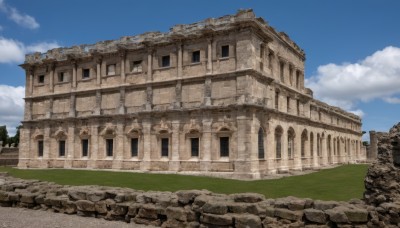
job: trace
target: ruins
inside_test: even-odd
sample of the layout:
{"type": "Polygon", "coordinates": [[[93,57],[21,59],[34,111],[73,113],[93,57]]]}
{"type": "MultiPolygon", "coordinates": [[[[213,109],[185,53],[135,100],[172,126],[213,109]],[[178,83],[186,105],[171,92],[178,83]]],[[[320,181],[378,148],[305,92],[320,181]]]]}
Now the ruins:
{"type": "Polygon", "coordinates": [[[319,168],[342,163],[353,163],[367,159],[361,140],[361,118],[338,108],[314,99],[312,90],[304,87],[304,63],[306,58],[303,50],[283,32],[278,32],[262,19],[255,16],[252,10],[240,10],[234,15],[212,18],[193,24],[173,26],[168,32],[150,32],[94,44],[52,49],[45,53],[28,54],[22,66],[26,72],[25,114],[22,128],[18,168],[68,168],[113,169],[183,173],[250,179],[262,178],[271,174],[319,168]]]}

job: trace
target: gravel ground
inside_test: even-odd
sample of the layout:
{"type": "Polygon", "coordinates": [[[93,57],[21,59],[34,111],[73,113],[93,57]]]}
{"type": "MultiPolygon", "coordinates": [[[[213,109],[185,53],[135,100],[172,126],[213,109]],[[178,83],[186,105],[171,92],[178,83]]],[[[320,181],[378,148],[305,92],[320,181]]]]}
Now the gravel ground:
{"type": "Polygon", "coordinates": [[[150,228],[150,226],[147,226],[130,223],[131,224],[120,221],[107,221],[103,219],[90,218],[73,215],[69,215],[63,214],[44,211],[27,209],[23,208],[16,208],[0,207],[0,228],[107,228],[111,227],[120,228],[150,228]]]}

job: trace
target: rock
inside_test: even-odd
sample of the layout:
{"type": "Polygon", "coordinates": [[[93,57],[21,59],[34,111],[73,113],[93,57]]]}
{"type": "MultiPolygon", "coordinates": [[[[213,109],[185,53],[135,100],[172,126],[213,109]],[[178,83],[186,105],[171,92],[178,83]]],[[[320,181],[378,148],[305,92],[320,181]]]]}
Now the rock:
{"type": "Polygon", "coordinates": [[[35,203],[35,197],[36,197],[39,195],[37,194],[26,192],[27,193],[22,193],[21,196],[20,201],[24,203],[32,204],[35,203]]]}
{"type": "Polygon", "coordinates": [[[207,203],[203,205],[202,210],[204,213],[219,214],[225,214],[229,211],[228,210],[226,203],[222,202],[215,201],[213,202],[207,202],[207,203]]]}
{"type": "Polygon", "coordinates": [[[72,189],[68,191],[68,195],[70,199],[75,201],[78,200],[86,200],[86,191],[79,189],[72,189]]]}
{"type": "Polygon", "coordinates": [[[275,216],[283,219],[287,219],[293,221],[297,220],[301,220],[303,216],[303,211],[292,211],[287,209],[281,208],[275,208],[275,212],[274,214],[275,216]]]}
{"type": "Polygon", "coordinates": [[[79,200],[75,203],[77,207],[77,208],[79,211],[90,212],[94,212],[96,211],[95,206],[96,205],[92,202],[87,200],[79,200]]]}
{"type": "Polygon", "coordinates": [[[187,214],[186,210],[180,207],[168,207],[166,210],[166,214],[168,219],[172,219],[184,222],[188,221],[187,220],[187,214]]]}
{"type": "Polygon", "coordinates": [[[117,216],[121,216],[127,214],[129,205],[132,203],[128,202],[125,202],[123,203],[116,203],[114,207],[111,212],[111,214],[117,216]]]}
{"type": "Polygon", "coordinates": [[[95,211],[100,214],[106,214],[108,210],[107,207],[106,201],[99,201],[95,203],[95,211]]]}
{"type": "Polygon", "coordinates": [[[312,222],[323,224],[325,224],[327,220],[326,219],[327,216],[326,215],[323,211],[314,209],[305,209],[304,212],[306,219],[312,222]]]}
{"type": "Polygon", "coordinates": [[[306,201],[305,199],[301,199],[295,198],[294,197],[290,199],[288,205],[288,209],[293,210],[303,210],[305,207],[306,201]]]}
{"type": "Polygon", "coordinates": [[[210,192],[206,190],[180,190],[182,191],[177,191],[176,194],[178,197],[178,202],[185,205],[186,204],[188,204],[194,201],[195,198],[200,195],[205,195],[210,194],[210,192]]]}
{"type": "Polygon", "coordinates": [[[341,207],[335,207],[337,208],[330,209],[325,211],[325,212],[329,217],[329,218],[332,222],[339,223],[348,223],[349,221],[344,211],[348,209],[347,208],[341,207]]]}
{"type": "Polygon", "coordinates": [[[137,216],[141,218],[153,219],[154,220],[158,218],[158,212],[159,210],[155,205],[151,204],[145,204],[140,208],[139,209],[138,214],[137,216]]]}
{"type": "Polygon", "coordinates": [[[205,213],[201,215],[200,220],[201,223],[204,223],[212,225],[223,226],[229,226],[233,225],[233,218],[232,216],[228,214],[221,215],[209,214],[205,213]]]}
{"type": "Polygon", "coordinates": [[[77,205],[76,207],[75,202],[68,200],[63,204],[64,212],[67,214],[73,214],[77,213],[77,205]]]}
{"type": "Polygon", "coordinates": [[[132,219],[131,220],[132,223],[142,224],[150,226],[154,226],[158,227],[161,226],[161,220],[157,219],[152,220],[143,218],[136,217],[132,219]]]}
{"type": "Polygon", "coordinates": [[[335,207],[339,205],[339,203],[334,201],[325,201],[318,200],[314,201],[314,208],[318,210],[323,210],[323,211],[334,208],[335,207]]]}
{"type": "Polygon", "coordinates": [[[105,199],[106,195],[106,193],[102,191],[91,191],[93,192],[88,192],[86,195],[86,199],[93,202],[97,202],[102,200],[105,199]]]}
{"type": "Polygon", "coordinates": [[[137,215],[139,208],[141,208],[143,205],[144,204],[134,203],[132,205],[131,203],[128,207],[128,210],[127,215],[131,217],[135,217],[137,215]]]}
{"type": "Polygon", "coordinates": [[[238,228],[249,228],[247,227],[256,228],[261,228],[262,226],[261,220],[259,216],[248,214],[241,214],[237,215],[234,215],[235,227],[238,228]]]}
{"type": "Polygon", "coordinates": [[[354,209],[349,209],[344,211],[349,221],[352,222],[358,223],[361,222],[367,222],[368,220],[368,211],[364,209],[356,208],[352,208],[354,209]]]}
{"type": "Polygon", "coordinates": [[[259,202],[265,200],[265,196],[261,194],[255,193],[239,193],[237,194],[232,194],[231,197],[233,198],[234,202],[254,203],[259,202]]]}

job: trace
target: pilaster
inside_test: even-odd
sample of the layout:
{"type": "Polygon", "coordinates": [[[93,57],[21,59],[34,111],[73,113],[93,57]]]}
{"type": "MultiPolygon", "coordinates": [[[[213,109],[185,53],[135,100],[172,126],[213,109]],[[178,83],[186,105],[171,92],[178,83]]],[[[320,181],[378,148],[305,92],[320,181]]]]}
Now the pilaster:
{"type": "Polygon", "coordinates": [[[146,111],[151,111],[152,109],[153,92],[152,86],[150,85],[148,85],[146,89],[146,102],[145,107],[146,111]]]}
{"type": "Polygon", "coordinates": [[[208,43],[207,56],[207,74],[212,74],[213,72],[213,68],[212,55],[213,57],[212,52],[212,44],[213,40],[214,39],[211,38],[207,39],[208,43]]]}
{"type": "Polygon", "coordinates": [[[121,58],[120,62],[121,70],[120,68],[121,79],[122,83],[125,83],[126,81],[125,67],[126,55],[126,50],[120,50],[120,58],[121,58]]]}
{"type": "Polygon", "coordinates": [[[96,105],[94,110],[93,115],[100,115],[101,113],[101,103],[102,97],[101,92],[102,91],[98,90],[96,92],[96,105]]]}
{"type": "Polygon", "coordinates": [[[142,171],[146,171],[150,170],[151,162],[151,148],[152,150],[151,143],[151,118],[149,117],[147,117],[142,120],[143,134],[143,159],[141,163],[140,164],[140,170],[142,171]]]}
{"type": "Polygon", "coordinates": [[[29,160],[33,158],[31,155],[32,154],[33,146],[31,149],[31,131],[29,127],[25,127],[25,126],[20,129],[20,134],[19,153],[19,157],[18,168],[28,168],[28,164],[29,160]]]}
{"type": "Polygon", "coordinates": [[[212,105],[211,96],[211,83],[212,85],[211,77],[206,77],[204,87],[204,102],[203,100],[204,106],[210,106],[212,105]]]}
{"type": "Polygon", "coordinates": [[[100,55],[96,60],[96,82],[99,87],[101,84],[101,70],[102,58],[100,55]]]}
{"type": "Polygon", "coordinates": [[[66,146],[67,152],[65,157],[64,168],[72,168],[72,162],[73,164],[75,149],[74,151],[75,139],[75,126],[74,122],[69,122],[68,127],[67,148],[66,146]]]}
{"type": "Polygon", "coordinates": [[[74,61],[72,63],[73,68],[72,87],[74,89],[76,89],[77,85],[77,63],[78,62],[74,61]]]}
{"type": "Polygon", "coordinates": [[[89,147],[89,155],[88,168],[96,168],[96,164],[98,157],[98,153],[99,139],[98,128],[99,126],[96,119],[91,123],[90,132],[89,147]]]}
{"type": "Polygon", "coordinates": [[[285,130],[282,132],[281,141],[282,139],[281,144],[281,166],[278,168],[279,172],[284,173],[288,172],[289,171],[288,162],[288,137],[287,130],[285,130]]]}
{"type": "Polygon", "coordinates": [[[32,95],[33,95],[34,79],[34,68],[30,68],[29,71],[29,75],[30,81],[29,86],[30,90],[29,88],[29,94],[32,95]]]}
{"type": "Polygon", "coordinates": [[[328,161],[327,144],[327,136],[325,135],[321,137],[321,142],[322,146],[321,144],[322,154],[322,166],[326,166],[328,165],[328,161]]]}
{"type": "Polygon", "coordinates": [[[182,78],[183,66],[182,68],[183,64],[183,46],[181,42],[179,42],[178,45],[177,50],[178,48],[178,61],[177,74],[178,78],[182,78]]]}
{"type": "Polygon", "coordinates": [[[296,170],[302,170],[302,164],[301,147],[301,143],[302,139],[301,138],[301,133],[300,135],[298,130],[294,139],[294,165],[293,169],[296,170]]]}
{"type": "Polygon", "coordinates": [[[319,143],[318,140],[318,136],[317,138],[315,134],[314,136],[314,141],[312,147],[313,147],[312,162],[313,166],[311,167],[316,168],[320,167],[319,166],[319,157],[317,151],[317,144],[319,143]]]}
{"type": "Polygon", "coordinates": [[[75,102],[76,104],[76,96],[73,92],[70,97],[70,106],[69,117],[75,117],[76,115],[75,102]]]}
{"type": "Polygon", "coordinates": [[[114,158],[112,165],[112,168],[115,169],[121,169],[122,167],[123,158],[124,150],[124,126],[123,120],[118,120],[116,132],[116,144],[114,158]]]}
{"type": "Polygon", "coordinates": [[[276,144],[274,136],[274,132],[272,128],[267,132],[266,139],[267,143],[266,144],[265,158],[267,162],[267,172],[270,174],[274,174],[277,172],[276,167],[276,154],[275,147],[276,149],[276,144]]]}
{"type": "Polygon", "coordinates": [[[51,119],[52,118],[53,102],[53,97],[52,97],[50,98],[49,99],[49,106],[47,111],[46,109],[46,117],[47,119],[51,119]]]}
{"type": "Polygon", "coordinates": [[[126,110],[125,105],[125,88],[123,87],[121,88],[120,89],[120,97],[119,102],[118,113],[121,114],[125,114],[126,110]]]}
{"type": "Polygon", "coordinates": [[[212,143],[211,145],[212,137],[212,119],[209,115],[211,114],[207,113],[203,113],[203,118],[202,123],[203,127],[202,130],[201,147],[202,145],[201,151],[200,158],[201,156],[200,166],[200,170],[203,172],[207,172],[210,170],[211,166],[211,159],[212,143]]]}
{"type": "Polygon", "coordinates": [[[148,53],[148,59],[147,57],[148,61],[147,59],[148,62],[147,67],[148,67],[147,71],[147,75],[146,82],[151,82],[152,80],[152,67],[153,63],[152,62],[153,55],[153,51],[151,48],[148,53]]]}
{"type": "Polygon", "coordinates": [[[181,80],[178,80],[175,87],[175,98],[176,96],[174,107],[176,109],[180,109],[182,105],[182,84],[181,80]]]}
{"type": "Polygon", "coordinates": [[[180,141],[179,137],[180,133],[180,122],[179,118],[174,120],[173,120],[171,124],[172,124],[172,135],[171,139],[172,143],[171,148],[171,160],[169,163],[169,171],[179,171],[180,165],[180,154],[179,156],[180,148],[180,141]]]}
{"type": "Polygon", "coordinates": [[[49,91],[52,92],[54,91],[54,77],[55,67],[55,63],[50,63],[52,64],[49,64],[50,71],[49,76],[49,91]]]}
{"type": "Polygon", "coordinates": [[[43,144],[43,157],[40,166],[40,168],[48,168],[48,161],[50,157],[51,137],[50,139],[50,126],[47,122],[44,126],[43,144]]]}

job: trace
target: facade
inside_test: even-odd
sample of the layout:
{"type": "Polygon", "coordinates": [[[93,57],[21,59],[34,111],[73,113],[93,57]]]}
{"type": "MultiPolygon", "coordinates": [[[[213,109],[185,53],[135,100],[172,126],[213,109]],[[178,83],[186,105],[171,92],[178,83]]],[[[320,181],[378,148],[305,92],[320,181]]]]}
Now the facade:
{"type": "Polygon", "coordinates": [[[26,71],[26,86],[25,113],[21,135],[19,168],[77,168],[175,172],[238,178],[261,178],[266,175],[293,170],[315,169],[334,164],[366,160],[361,144],[361,118],[313,99],[312,91],[304,86],[304,68],[305,54],[285,33],[276,31],[261,18],[256,18],[251,10],[241,10],[237,14],[186,25],[175,25],[168,33],[152,32],[94,44],[54,49],[47,52],[27,55],[25,63],[21,65],[26,71]]]}

